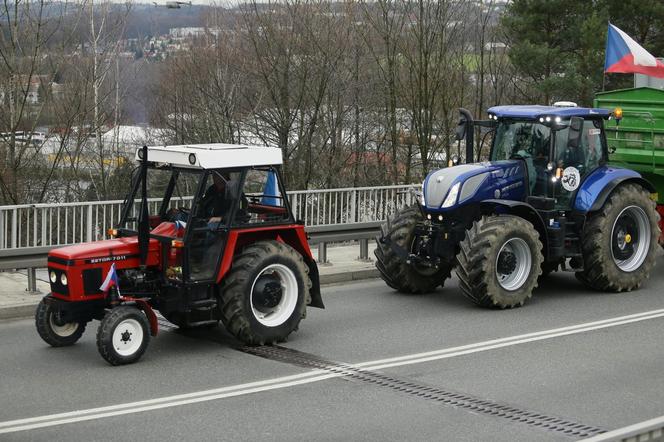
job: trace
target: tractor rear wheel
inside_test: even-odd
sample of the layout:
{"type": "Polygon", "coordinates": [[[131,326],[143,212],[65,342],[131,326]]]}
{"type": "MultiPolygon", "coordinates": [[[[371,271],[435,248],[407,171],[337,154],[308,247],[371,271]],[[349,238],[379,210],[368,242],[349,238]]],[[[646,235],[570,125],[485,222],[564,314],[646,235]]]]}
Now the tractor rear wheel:
{"type": "Polygon", "coordinates": [[[402,293],[411,294],[418,294],[431,292],[438,286],[442,286],[451,275],[451,266],[441,264],[437,267],[428,267],[420,265],[407,263],[405,258],[398,255],[389,244],[391,243],[408,253],[412,252],[415,239],[414,231],[417,223],[424,220],[418,206],[411,206],[402,210],[382,225],[380,237],[376,240],[377,246],[374,252],[376,259],[376,266],[382,279],[392,288],[402,293]]]}
{"type": "Polygon", "coordinates": [[[103,318],[97,332],[97,344],[98,350],[102,357],[112,365],[122,365],[132,363],[138,360],[146,350],[150,339],[149,326],[147,318],[141,310],[133,306],[119,306],[110,310],[103,318]]]}
{"type": "Polygon", "coordinates": [[[612,193],[604,206],[587,221],[584,229],[582,241],[583,271],[577,273],[577,278],[588,287],[598,290],[615,292],[630,291],[637,288],[647,279],[655,262],[657,245],[660,232],[658,224],[659,216],[655,209],[655,204],[646,190],[639,185],[627,184],[620,187],[612,193]]]}
{"type": "Polygon", "coordinates": [[[522,306],[526,300],[532,296],[532,291],[537,286],[543,260],[542,247],[538,233],[530,222],[516,216],[503,215],[499,216],[485,216],[473,223],[472,227],[467,231],[465,239],[460,243],[460,250],[457,256],[458,265],[456,271],[463,293],[475,303],[483,307],[500,308],[510,308],[522,306]]]}
{"type": "Polygon", "coordinates": [[[257,242],[246,247],[234,259],[231,270],[223,279],[221,289],[221,319],[228,331],[241,341],[249,345],[261,345],[284,341],[295,330],[306,313],[306,305],[311,301],[310,290],[312,284],[308,274],[309,270],[301,255],[289,245],[273,240],[257,242]]]}
{"type": "Polygon", "coordinates": [[[35,317],[36,327],[39,335],[45,342],[54,347],[59,347],[72,345],[78,341],[85,331],[86,326],[86,322],[72,322],[66,323],[61,320],[59,314],[48,304],[42,299],[38,305],[36,310],[35,317]]]}

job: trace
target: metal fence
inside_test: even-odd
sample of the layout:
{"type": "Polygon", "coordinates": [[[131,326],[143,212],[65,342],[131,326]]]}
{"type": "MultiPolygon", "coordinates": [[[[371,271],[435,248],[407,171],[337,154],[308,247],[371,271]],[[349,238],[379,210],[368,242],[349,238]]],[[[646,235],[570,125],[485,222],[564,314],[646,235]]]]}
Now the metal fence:
{"type": "MultiPolygon", "coordinates": [[[[4,206],[0,206],[0,249],[10,249],[64,245],[106,239],[106,230],[115,225],[120,219],[123,200],[110,201],[4,206]]],[[[308,226],[321,226],[380,221],[385,219],[399,208],[414,203],[413,190],[419,189],[419,185],[402,185],[396,186],[370,187],[296,191],[288,192],[295,218],[303,221],[308,226]]],[[[149,213],[157,213],[162,198],[153,198],[149,200],[149,213]]],[[[172,205],[187,206],[191,204],[191,197],[172,201],[172,205]]],[[[136,211],[139,203],[135,201],[134,210],[136,211]]]]}

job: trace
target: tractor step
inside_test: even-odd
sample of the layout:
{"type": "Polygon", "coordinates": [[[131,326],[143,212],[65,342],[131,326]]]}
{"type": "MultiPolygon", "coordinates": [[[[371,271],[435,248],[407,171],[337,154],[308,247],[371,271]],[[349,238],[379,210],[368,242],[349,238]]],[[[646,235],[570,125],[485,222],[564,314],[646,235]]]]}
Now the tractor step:
{"type": "Polygon", "coordinates": [[[189,307],[194,308],[196,308],[213,307],[217,305],[217,301],[214,299],[204,299],[200,300],[192,301],[189,303],[189,307]]]}
{"type": "Polygon", "coordinates": [[[211,325],[216,325],[219,321],[215,319],[216,320],[205,320],[192,322],[188,322],[187,325],[189,327],[197,327],[211,325]]]}

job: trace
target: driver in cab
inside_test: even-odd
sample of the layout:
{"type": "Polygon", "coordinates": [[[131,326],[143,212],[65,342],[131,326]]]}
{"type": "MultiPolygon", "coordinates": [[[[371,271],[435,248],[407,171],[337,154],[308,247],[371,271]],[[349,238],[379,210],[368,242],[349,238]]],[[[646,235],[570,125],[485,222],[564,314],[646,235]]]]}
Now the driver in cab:
{"type": "Polygon", "coordinates": [[[215,172],[212,173],[213,183],[209,186],[199,204],[198,217],[202,219],[208,219],[208,224],[212,227],[216,226],[223,221],[224,217],[230,209],[232,199],[227,197],[226,189],[230,178],[229,174],[220,174],[215,172]]]}

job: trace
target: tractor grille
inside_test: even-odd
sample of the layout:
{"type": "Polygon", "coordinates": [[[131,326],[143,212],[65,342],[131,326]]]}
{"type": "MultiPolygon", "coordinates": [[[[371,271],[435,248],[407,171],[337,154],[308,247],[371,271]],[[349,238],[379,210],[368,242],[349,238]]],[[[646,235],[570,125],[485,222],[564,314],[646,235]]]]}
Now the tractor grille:
{"type": "Polygon", "coordinates": [[[102,268],[95,268],[83,270],[82,274],[84,290],[84,295],[94,295],[102,293],[100,289],[102,282],[102,268]]]}

